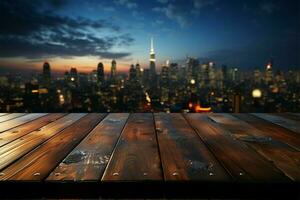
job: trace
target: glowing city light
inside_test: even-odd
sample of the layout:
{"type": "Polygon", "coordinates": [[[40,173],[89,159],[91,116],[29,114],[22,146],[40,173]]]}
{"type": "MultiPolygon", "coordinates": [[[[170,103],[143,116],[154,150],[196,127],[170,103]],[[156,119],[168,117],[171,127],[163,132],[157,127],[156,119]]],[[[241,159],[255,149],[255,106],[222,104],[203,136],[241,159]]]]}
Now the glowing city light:
{"type": "Polygon", "coordinates": [[[261,98],[262,94],[261,90],[259,89],[254,89],[252,92],[252,97],[255,98],[261,98]]]}

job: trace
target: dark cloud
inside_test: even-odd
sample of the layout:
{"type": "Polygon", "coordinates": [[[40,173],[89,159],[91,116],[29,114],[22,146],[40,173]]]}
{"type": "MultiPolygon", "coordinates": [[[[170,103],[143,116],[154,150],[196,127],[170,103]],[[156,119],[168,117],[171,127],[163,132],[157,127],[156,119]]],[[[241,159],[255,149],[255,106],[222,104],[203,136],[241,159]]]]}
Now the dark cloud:
{"type": "Polygon", "coordinates": [[[56,0],[43,1],[39,0],[26,1],[18,0],[13,1],[5,0],[0,1],[0,57],[10,57],[21,56],[29,58],[49,57],[82,56],[88,55],[99,56],[105,58],[119,58],[131,55],[128,53],[115,53],[110,50],[115,46],[127,46],[132,44],[133,40],[131,36],[127,34],[122,34],[119,27],[106,20],[101,19],[93,20],[81,17],[76,19],[69,17],[55,15],[50,5],[54,7],[60,7],[65,5],[68,1],[56,0]],[[100,37],[92,33],[100,32],[106,29],[113,33],[108,37],[100,37]]]}
{"type": "Polygon", "coordinates": [[[279,7],[275,4],[272,2],[262,2],[260,5],[260,10],[265,13],[270,14],[274,14],[272,13],[279,9],[279,7]]]}
{"type": "MultiPolygon", "coordinates": [[[[212,51],[208,52],[205,56],[200,59],[205,60],[213,60],[220,64],[226,64],[233,67],[246,68],[250,69],[253,68],[263,68],[266,63],[272,58],[274,62],[274,67],[278,69],[283,69],[287,67],[291,68],[295,68],[300,65],[299,50],[299,46],[294,44],[297,40],[294,36],[290,35],[281,36],[282,38],[281,40],[274,38],[267,39],[260,41],[256,43],[245,46],[239,49],[225,49],[212,51]]],[[[298,39],[298,45],[300,42],[298,39]]]]}
{"type": "Polygon", "coordinates": [[[200,10],[208,6],[212,6],[218,1],[216,0],[194,0],[186,1],[164,0],[158,0],[158,2],[162,5],[152,8],[153,11],[162,13],[168,18],[176,22],[182,27],[186,27],[190,25],[193,18],[195,14],[199,14],[200,10]]]}
{"type": "Polygon", "coordinates": [[[138,6],[139,5],[131,0],[116,0],[114,1],[116,5],[124,6],[128,8],[129,9],[136,9],[138,6]]]}

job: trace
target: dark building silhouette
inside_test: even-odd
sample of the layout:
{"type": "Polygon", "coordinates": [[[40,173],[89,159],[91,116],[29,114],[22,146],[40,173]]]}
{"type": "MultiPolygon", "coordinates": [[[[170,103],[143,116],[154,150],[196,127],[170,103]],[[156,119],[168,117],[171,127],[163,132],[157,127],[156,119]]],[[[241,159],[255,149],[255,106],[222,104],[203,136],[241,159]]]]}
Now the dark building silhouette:
{"type": "Polygon", "coordinates": [[[100,62],[97,67],[97,82],[99,83],[103,83],[104,81],[104,67],[102,62],[100,62]]]}
{"type": "Polygon", "coordinates": [[[47,62],[46,61],[43,65],[43,76],[42,74],[43,79],[43,83],[45,87],[50,87],[51,83],[51,73],[50,64],[47,62]]]}
{"type": "Polygon", "coordinates": [[[116,66],[117,65],[115,60],[112,60],[111,67],[111,77],[113,80],[116,76],[116,69],[117,71],[116,66]]]}

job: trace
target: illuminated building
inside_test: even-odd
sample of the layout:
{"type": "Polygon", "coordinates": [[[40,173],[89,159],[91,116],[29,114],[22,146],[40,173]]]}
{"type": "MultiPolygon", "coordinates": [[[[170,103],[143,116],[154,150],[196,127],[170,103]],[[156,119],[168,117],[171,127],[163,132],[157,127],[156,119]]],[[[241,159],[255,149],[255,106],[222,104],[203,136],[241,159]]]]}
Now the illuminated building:
{"type": "Polygon", "coordinates": [[[273,62],[271,61],[266,65],[265,74],[265,82],[268,84],[272,83],[273,79],[273,72],[272,67],[273,69],[273,62]]]}
{"type": "Polygon", "coordinates": [[[156,66],[155,61],[156,63],[155,54],[153,40],[152,36],[151,38],[151,42],[150,53],[150,74],[152,78],[155,78],[156,74],[156,66]]]}

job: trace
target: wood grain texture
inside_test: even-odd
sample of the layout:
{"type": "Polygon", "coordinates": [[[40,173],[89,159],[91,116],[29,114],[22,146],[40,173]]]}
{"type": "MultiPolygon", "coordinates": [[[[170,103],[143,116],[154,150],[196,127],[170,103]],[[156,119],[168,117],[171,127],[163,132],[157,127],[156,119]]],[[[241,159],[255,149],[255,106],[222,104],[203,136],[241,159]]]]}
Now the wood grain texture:
{"type": "MultiPolygon", "coordinates": [[[[52,171],[85,136],[104,118],[105,114],[97,114],[93,113],[85,116],[63,130],[50,139],[33,150],[20,159],[15,162],[2,171],[2,175],[0,178],[0,180],[35,180],[42,180],[48,176],[52,171]]],[[[57,173],[54,175],[59,176],[57,173]]]]}
{"type": "Polygon", "coordinates": [[[186,114],[185,117],[196,130],[204,142],[210,149],[216,157],[237,181],[242,182],[248,181],[252,182],[289,182],[290,180],[281,172],[277,169],[269,162],[256,152],[256,151],[239,141],[235,140],[235,138],[230,136],[232,134],[219,126],[219,125],[208,118],[208,115],[194,114],[186,114]]]}
{"type": "Polygon", "coordinates": [[[300,151],[300,139],[299,134],[274,124],[268,121],[262,119],[253,115],[248,114],[244,114],[238,113],[240,114],[231,114],[234,116],[244,121],[253,126],[261,131],[264,136],[273,138],[282,142],[286,144],[299,151],[300,151]]]}
{"type": "Polygon", "coordinates": [[[0,148],[0,168],[1,170],[6,167],[17,159],[21,157],[33,149],[53,136],[67,127],[81,118],[87,114],[78,113],[74,113],[66,116],[41,128],[38,130],[32,132],[17,139],[12,142],[5,145],[0,148]]]}
{"type": "Polygon", "coordinates": [[[0,117],[0,123],[2,123],[9,120],[22,116],[27,114],[25,113],[10,113],[12,114],[8,114],[0,117]]]}
{"type": "Polygon", "coordinates": [[[35,120],[19,126],[15,128],[11,129],[0,134],[0,147],[4,146],[4,145],[9,143],[25,135],[42,127],[66,115],[67,114],[61,113],[54,113],[35,119],[35,120]]]}
{"type": "Polygon", "coordinates": [[[160,152],[162,165],[165,179],[166,181],[175,180],[182,180],[187,181],[187,180],[210,181],[229,181],[231,178],[224,169],[214,157],[201,140],[195,131],[188,124],[181,114],[177,113],[170,114],[162,113],[154,114],[160,152]]]}
{"type": "Polygon", "coordinates": [[[49,181],[57,181],[59,180],[64,181],[68,180],[79,181],[93,181],[100,180],[103,174],[112,153],[114,147],[128,118],[129,114],[125,113],[111,113],[103,120],[93,130],[60,164],[49,176],[47,179],[49,181]]]}
{"type": "Polygon", "coordinates": [[[154,128],[153,115],[149,113],[135,113],[131,114],[119,140],[102,178],[102,181],[157,181],[163,179],[160,160],[157,144],[155,131],[154,128]]]}
{"type": "Polygon", "coordinates": [[[1,123],[0,124],[0,133],[8,130],[18,126],[26,123],[30,121],[32,121],[40,117],[47,115],[47,113],[31,113],[33,114],[28,114],[11,120],[1,123]]]}
{"type": "Polygon", "coordinates": [[[265,120],[273,123],[283,127],[287,129],[297,133],[300,134],[300,124],[295,121],[289,119],[274,115],[265,113],[251,113],[254,115],[265,120]]]}
{"type": "Polygon", "coordinates": [[[285,118],[298,122],[296,123],[300,123],[300,116],[294,113],[273,113],[273,115],[275,115],[279,116],[283,118],[285,118]]]}
{"type": "Polygon", "coordinates": [[[294,149],[282,142],[271,137],[264,132],[237,118],[229,114],[213,114],[208,116],[219,124],[225,129],[231,132],[232,136],[241,141],[244,142],[251,147],[268,160],[270,161],[287,176],[293,180],[300,180],[300,152],[294,149]]]}

